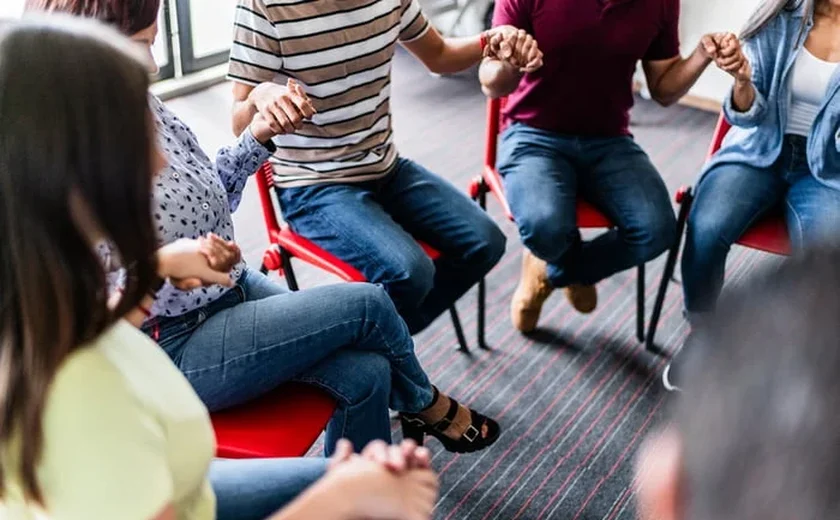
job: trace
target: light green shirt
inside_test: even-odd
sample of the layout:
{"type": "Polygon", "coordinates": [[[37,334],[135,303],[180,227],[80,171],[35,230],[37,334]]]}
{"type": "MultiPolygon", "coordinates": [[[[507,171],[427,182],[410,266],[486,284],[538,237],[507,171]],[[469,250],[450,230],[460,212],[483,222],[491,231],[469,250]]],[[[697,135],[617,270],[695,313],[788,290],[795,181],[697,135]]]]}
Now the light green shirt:
{"type": "MultiPolygon", "coordinates": [[[[62,365],[50,389],[43,418],[44,442],[38,473],[47,508],[46,514],[24,504],[18,475],[11,473],[5,508],[0,505],[0,518],[70,520],[149,520],[170,503],[175,509],[179,520],[212,520],[215,516],[215,500],[206,476],[214,452],[215,440],[207,411],[187,381],[159,347],[127,322],[119,322],[89,346],[78,350],[62,365]]],[[[18,455],[15,442],[4,452],[11,462],[18,455]]]]}

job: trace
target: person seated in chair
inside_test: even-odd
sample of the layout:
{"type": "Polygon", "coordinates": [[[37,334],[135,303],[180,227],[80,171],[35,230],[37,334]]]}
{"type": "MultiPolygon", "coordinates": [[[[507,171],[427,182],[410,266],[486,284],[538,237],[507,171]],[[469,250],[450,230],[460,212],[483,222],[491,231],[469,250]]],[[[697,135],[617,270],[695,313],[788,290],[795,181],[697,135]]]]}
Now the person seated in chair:
{"type": "Polygon", "coordinates": [[[261,0],[239,0],[228,77],[234,81],[234,133],[241,133],[255,115],[261,114],[279,134],[274,140],[277,150],[272,159],[276,187],[283,217],[293,230],[359,270],[369,282],[383,285],[413,334],[421,331],[487,274],[505,252],[505,237],[491,219],[461,191],[417,163],[399,155],[393,143],[390,103],[391,66],[398,42],[434,73],[453,73],[477,64],[483,55],[498,54],[518,68],[534,70],[540,66],[540,53],[529,36],[510,27],[501,27],[471,38],[442,38],[425,17],[417,0],[345,0],[341,2],[305,2],[289,5],[261,0]],[[311,115],[305,104],[284,101],[288,91],[309,97],[316,114],[311,115]],[[442,254],[434,263],[416,241],[422,240],[442,254]]]}
{"type": "Polygon", "coordinates": [[[634,102],[633,79],[638,61],[642,61],[649,91],[656,102],[666,106],[680,100],[708,65],[716,50],[712,36],[706,35],[687,59],[681,58],[678,34],[679,0],[590,1],[566,0],[539,2],[535,0],[496,0],[494,25],[510,25],[532,32],[544,54],[544,66],[537,71],[522,71],[492,57],[485,58],[478,73],[485,93],[492,98],[508,96],[503,115],[507,127],[501,137],[498,166],[510,207],[526,249],[523,257],[521,280],[511,302],[511,318],[516,329],[528,333],[536,328],[543,304],[555,288],[565,288],[566,297],[579,312],[591,312],[597,305],[596,283],[612,274],[649,261],[673,245],[675,234],[675,219],[666,186],[645,152],[635,143],[629,130],[629,111],[634,102]],[[617,227],[590,241],[582,241],[576,222],[576,202],[583,197],[611,220],[617,227]]]}
{"type": "Polygon", "coordinates": [[[134,326],[151,303],[156,278],[167,278],[176,285],[189,280],[198,285],[234,285],[228,269],[215,269],[216,256],[201,250],[197,240],[186,238],[159,248],[152,209],[154,173],[164,162],[156,143],[155,124],[148,107],[148,76],[143,50],[114,31],[88,20],[54,17],[0,23],[0,227],[4,242],[0,250],[0,418],[0,518],[11,520],[281,520],[430,519],[439,486],[430,465],[430,451],[411,442],[389,447],[382,441],[371,443],[357,456],[346,439],[338,443],[334,458],[279,458],[214,460],[215,440],[207,409],[164,351],[134,326]],[[126,284],[117,302],[110,302],[105,268],[96,250],[104,240],[126,265],[126,284]]]}
{"type": "Polygon", "coordinates": [[[663,428],[650,436],[641,449],[636,480],[640,520],[771,520],[840,518],[840,423],[837,411],[840,404],[840,320],[840,250],[815,250],[788,261],[723,298],[716,312],[695,329],[695,342],[686,357],[684,391],[663,428]]]}
{"type": "MultiPolygon", "coordinates": [[[[840,29],[840,0],[814,0],[800,1],[770,0],[761,5],[740,35],[744,43],[732,36],[721,40],[717,64],[735,78],[734,86],[723,103],[723,114],[732,126],[720,149],[702,171],[688,220],[686,242],[681,265],[685,307],[689,321],[696,324],[714,307],[723,286],[726,260],[730,248],[754,222],[776,210],[785,221],[793,250],[840,238],[840,136],[836,133],[840,116],[840,78],[835,75],[840,58],[840,42],[836,37],[840,29]]],[[[679,369],[675,363],[665,373],[666,388],[679,388],[679,369]]]]}
{"type": "MultiPolygon", "coordinates": [[[[421,442],[426,433],[438,437],[451,451],[466,452],[482,450],[497,440],[501,429],[495,421],[457,402],[433,386],[415,354],[412,337],[386,292],[371,284],[336,284],[293,293],[242,262],[237,250],[231,286],[186,287],[165,283],[155,289],[155,299],[138,325],[161,346],[189,380],[207,407],[213,412],[241,405],[293,380],[320,387],[336,400],[337,408],[327,428],[326,455],[331,454],[339,438],[346,438],[361,447],[376,439],[391,441],[390,408],[403,413],[403,435],[421,442]]],[[[231,213],[238,208],[248,177],[256,172],[274,149],[270,137],[277,132],[257,113],[233,145],[220,149],[215,163],[205,154],[192,131],[155,96],[149,95],[149,108],[156,125],[157,138],[166,160],[154,180],[155,230],[161,245],[215,234],[212,240],[235,246],[231,213]]],[[[157,36],[160,0],[27,0],[30,11],[61,12],[95,18],[117,27],[143,48],[154,68],[151,48],[157,36]]],[[[294,93],[284,93],[283,98],[287,103],[294,93]]]]}

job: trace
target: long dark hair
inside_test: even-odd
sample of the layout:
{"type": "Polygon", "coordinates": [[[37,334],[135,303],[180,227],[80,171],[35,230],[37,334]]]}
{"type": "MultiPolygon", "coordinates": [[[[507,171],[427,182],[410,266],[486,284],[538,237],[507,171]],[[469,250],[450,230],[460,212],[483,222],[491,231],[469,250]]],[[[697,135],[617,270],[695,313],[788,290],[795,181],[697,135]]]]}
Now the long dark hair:
{"type": "MultiPolygon", "coordinates": [[[[794,11],[804,4],[804,9],[806,13],[812,13],[817,0],[764,0],[754,12],[742,30],[740,37],[743,40],[748,39],[754,36],[763,29],[766,25],[780,14],[783,10],[794,11]]],[[[807,21],[807,15],[803,20],[803,24],[800,30],[800,37],[807,21]]]]}
{"type": "Polygon", "coordinates": [[[132,35],[151,26],[157,18],[162,0],[26,0],[26,10],[39,11],[49,11],[62,12],[79,16],[94,18],[114,26],[127,35],[132,35]]]}
{"type": "Polygon", "coordinates": [[[0,462],[0,499],[4,493],[9,472],[19,472],[26,499],[44,503],[35,473],[43,442],[41,419],[50,385],[63,360],[98,336],[117,319],[138,304],[151,285],[157,268],[153,255],[156,245],[151,209],[153,129],[147,103],[148,76],[135,45],[116,32],[93,22],[61,16],[0,24],[0,280],[0,448],[9,446],[13,436],[21,442],[17,468],[0,462]],[[93,241],[107,239],[129,273],[119,308],[108,310],[106,276],[93,241]]]}

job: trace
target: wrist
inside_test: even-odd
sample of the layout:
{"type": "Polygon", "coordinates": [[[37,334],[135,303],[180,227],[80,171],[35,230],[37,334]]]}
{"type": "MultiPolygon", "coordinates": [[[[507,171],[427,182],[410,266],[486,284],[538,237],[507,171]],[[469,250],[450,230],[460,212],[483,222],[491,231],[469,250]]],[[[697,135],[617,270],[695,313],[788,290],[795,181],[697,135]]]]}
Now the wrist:
{"type": "Polygon", "coordinates": [[[317,503],[327,505],[329,511],[319,511],[329,518],[339,520],[356,520],[359,516],[358,506],[359,502],[357,498],[363,490],[355,489],[354,478],[335,472],[328,472],[321,480],[311,487],[307,494],[317,503]]]}
{"type": "Polygon", "coordinates": [[[751,78],[747,77],[736,77],[734,86],[736,90],[746,90],[752,87],[752,82],[751,78]]]}

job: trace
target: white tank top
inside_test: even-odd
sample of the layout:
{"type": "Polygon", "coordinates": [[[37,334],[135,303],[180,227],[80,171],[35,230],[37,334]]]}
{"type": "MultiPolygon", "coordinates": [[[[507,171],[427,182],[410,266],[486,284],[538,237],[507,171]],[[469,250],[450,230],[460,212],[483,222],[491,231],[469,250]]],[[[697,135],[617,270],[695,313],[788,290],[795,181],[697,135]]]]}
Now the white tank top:
{"type": "Polygon", "coordinates": [[[786,130],[786,134],[798,135],[807,137],[810,133],[811,127],[822,103],[832,76],[838,64],[822,60],[814,56],[803,46],[797,57],[792,71],[791,84],[791,101],[786,130]]]}

